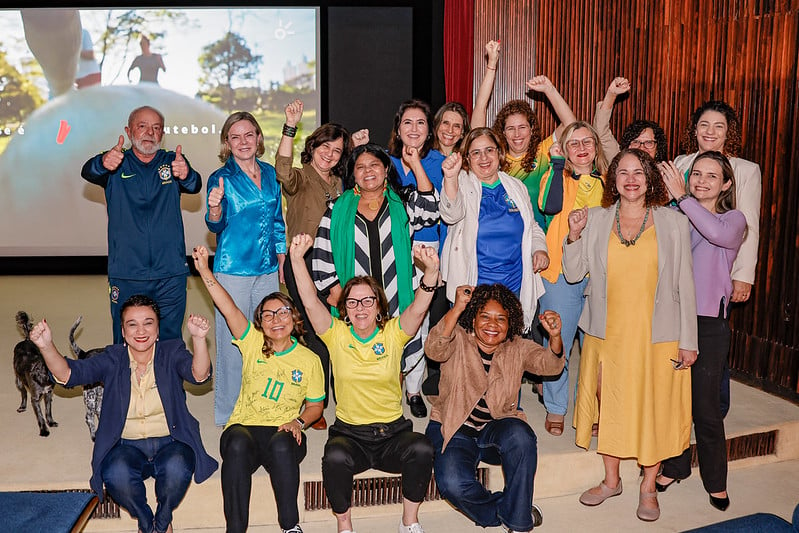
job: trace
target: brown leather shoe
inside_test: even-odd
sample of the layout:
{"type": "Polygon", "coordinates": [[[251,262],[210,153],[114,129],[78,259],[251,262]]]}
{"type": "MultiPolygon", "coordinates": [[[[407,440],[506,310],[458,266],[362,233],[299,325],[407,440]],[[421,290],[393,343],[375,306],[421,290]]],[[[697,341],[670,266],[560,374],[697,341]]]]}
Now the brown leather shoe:
{"type": "Polygon", "coordinates": [[[326,420],[324,416],[321,416],[315,423],[311,425],[312,428],[318,430],[323,430],[327,429],[327,424],[326,420]]]}

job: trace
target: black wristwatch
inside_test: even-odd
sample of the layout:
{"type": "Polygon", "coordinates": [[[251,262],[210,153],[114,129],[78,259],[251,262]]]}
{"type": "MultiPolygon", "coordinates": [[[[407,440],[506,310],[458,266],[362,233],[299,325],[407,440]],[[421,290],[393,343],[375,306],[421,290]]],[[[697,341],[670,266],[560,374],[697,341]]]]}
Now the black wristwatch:
{"type": "Polygon", "coordinates": [[[306,425],[304,420],[302,418],[298,417],[297,416],[296,421],[300,424],[301,430],[304,430],[306,425]]]}

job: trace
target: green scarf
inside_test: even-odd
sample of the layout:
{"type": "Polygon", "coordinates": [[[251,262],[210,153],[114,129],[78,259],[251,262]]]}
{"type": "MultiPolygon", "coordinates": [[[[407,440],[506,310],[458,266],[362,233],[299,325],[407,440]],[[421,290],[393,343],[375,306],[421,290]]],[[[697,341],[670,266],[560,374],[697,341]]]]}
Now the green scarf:
{"type": "MultiPolygon", "coordinates": [[[[356,214],[360,196],[355,194],[353,190],[346,190],[334,203],[331,215],[330,237],[335,269],[342,287],[354,276],[355,250],[354,230],[356,214]]],[[[412,301],[414,296],[412,283],[414,270],[411,247],[411,241],[407,225],[408,217],[403,202],[390,187],[386,187],[384,195],[388,203],[389,214],[391,221],[391,235],[396,264],[399,308],[400,314],[412,301]]],[[[331,311],[335,317],[339,317],[334,307],[331,311]]],[[[382,273],[377,279],[383,285],[382,273]]]]}

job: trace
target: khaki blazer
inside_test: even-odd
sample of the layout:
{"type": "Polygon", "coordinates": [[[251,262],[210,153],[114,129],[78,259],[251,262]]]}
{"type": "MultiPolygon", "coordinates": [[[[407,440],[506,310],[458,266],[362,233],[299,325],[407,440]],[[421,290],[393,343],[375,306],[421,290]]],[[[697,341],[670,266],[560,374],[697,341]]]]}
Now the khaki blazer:
{"type": "MultiPolygon", "coordinates": [[[[652,343],[678,341],[680,349],[697,351],[697,328],[696,299],[693,275],[689,220],[682,214],[665,206],[652,209],[652,215],[657,236],[658,258],[658,276],[652,320],[652,343]]],[[[585,291],[586,301],[578,326],[587,334],[605,339],[607,312],[607,277],[608,243],[615,220],[615,206],[606,209],[599,207],[589,209],[587,223],[579,239],[568,245],[564,239],[564,252],[562,264],[564,277],[571,283],[580,281],[587,273],[589,281],[585,291]]]]}

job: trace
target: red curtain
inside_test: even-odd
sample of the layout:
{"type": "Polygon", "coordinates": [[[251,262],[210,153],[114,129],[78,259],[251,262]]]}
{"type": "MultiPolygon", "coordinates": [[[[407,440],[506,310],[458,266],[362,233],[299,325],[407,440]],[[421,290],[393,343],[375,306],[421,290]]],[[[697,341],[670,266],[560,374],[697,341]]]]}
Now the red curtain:
{"type": "Polygon", "coordinates": [[[447,101],[456,101],[462,103],[471,114],[473,104],[474,44],[474,0],[445,0],[444,11],[444,32],[443,36],[445,89],[447,101]]]}

